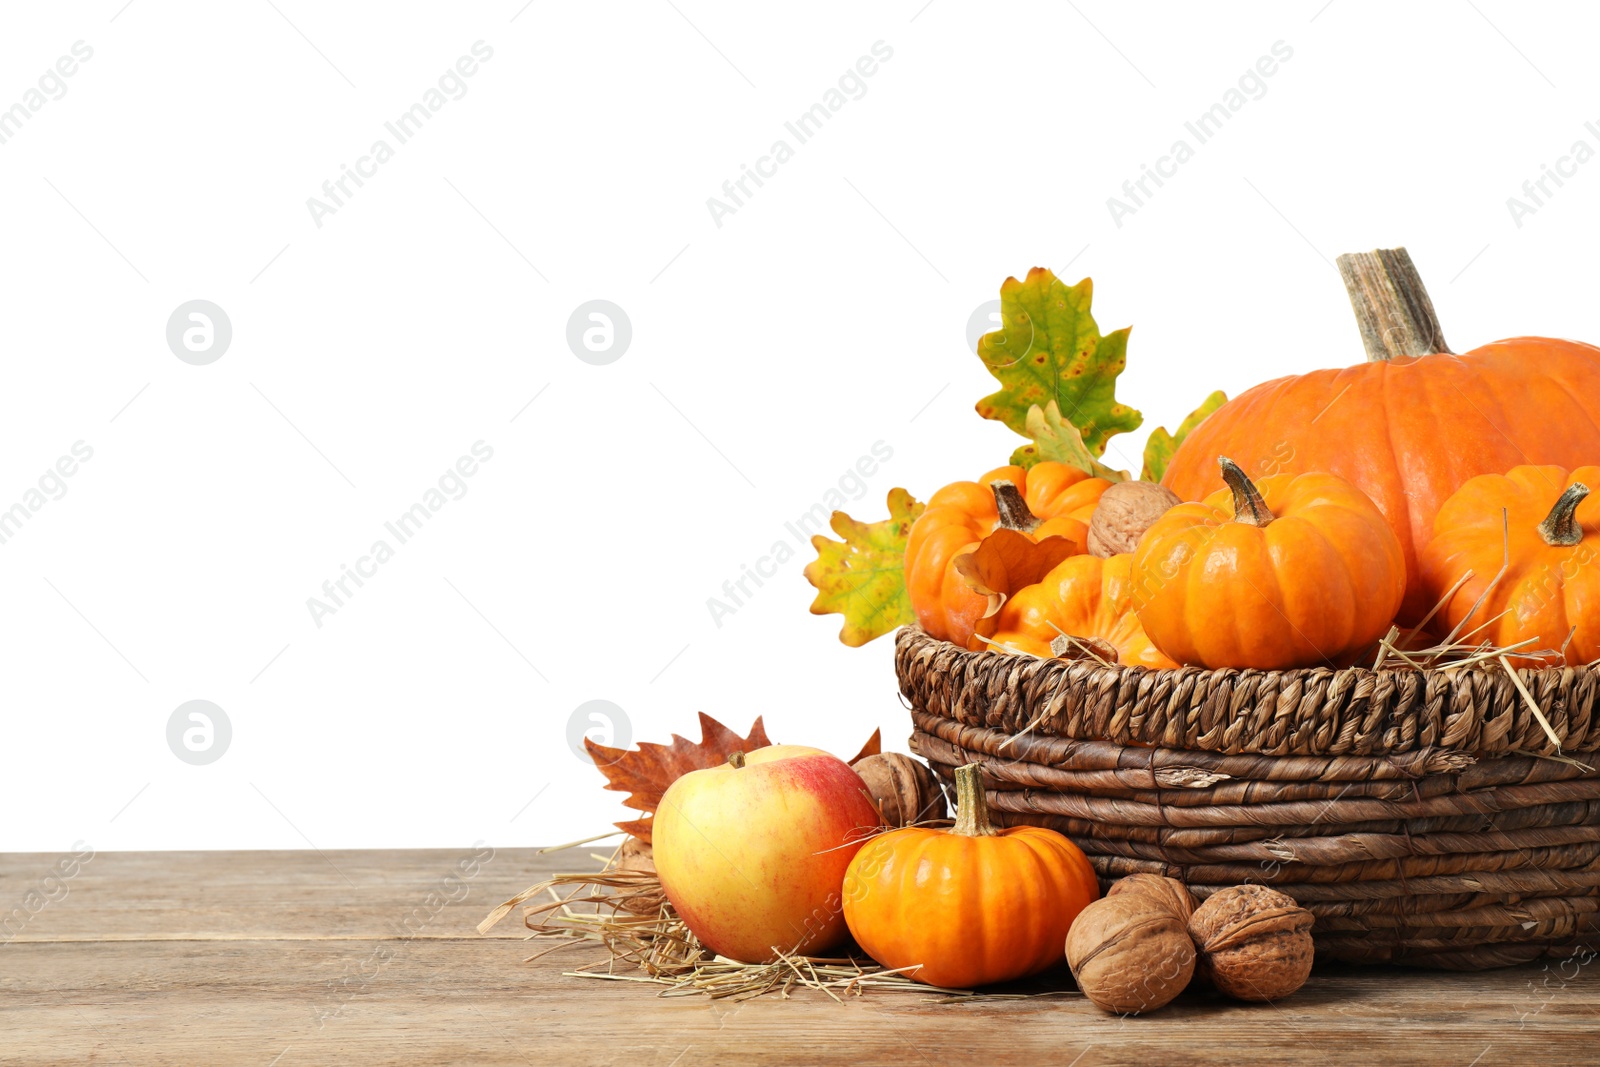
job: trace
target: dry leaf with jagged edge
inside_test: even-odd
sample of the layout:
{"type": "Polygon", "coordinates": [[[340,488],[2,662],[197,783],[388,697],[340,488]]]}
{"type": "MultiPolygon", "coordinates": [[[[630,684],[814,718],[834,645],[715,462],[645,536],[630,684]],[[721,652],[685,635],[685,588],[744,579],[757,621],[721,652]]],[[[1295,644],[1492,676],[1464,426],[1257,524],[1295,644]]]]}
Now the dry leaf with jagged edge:
{"type": "MultiPolygon", "coordinates": [[[[622,804],[644,813],[645,817],[614,825],[646,844],[650,844],[653,815],[668,787],[685,773],[723,764],[734,751],[747,753],[774,744],[766,735],[761,717],[756,718],[747,737],[743,737],[702,711],[699,715],[702,738],[698,743],[674,734],[669,745],[641,741],[636,750],[607,747],[585,737],[585,746],[591,758],[607,780],[605,788],[630,793],[622,804]]],[[[850,763],[881,751],[881,730],[876,731],[850,763]]]]}
{"type": "Polygon", "coordinates": [[[585,746],[590,756],[607,780],[606,788],[631,793],[622,804],[645,813],[646,817],[614,825],[645,842],[651,842],[651,818],[666,790],[678,777],[688,772],[722,764],[732,752],[748,752],[773,744],[765,733],[761,717],[757,717],[747,737],[742,737],[702,711],[699,715],[702,739],[698,744],[674,733],[670,745],[642,741],[634,751],[600,745],[585,737],[585,746]]]}
{"type": "Polygon", "coordinates": [[[974,591],[987,598],[988,604],[982,619],[990,619],[998,613],[1008,597],[1021,589],[1039,582],[1058,564],[1075,553],[1077,547],[1065,537],[1049,536],[1037,542],[1023,533],[1002,527],[981,541],[977,549],[957,557],[954,562],[957,571],[974,591]]]}
{"type": "Polygon", "coordinates": [[[813,614],[839,613],[845,616],[839,639],[848,646],[857,647],[916,619],[905,583],[904,558],[910,527],[925,508],[905,490],[897,487],[888,493],[889,518],[875,523],[862,523],[840,510],[833,513],[830,526],[843,540],[838,542],[817,534],[810,539],[819,556],[804,568],[804,576],[819,591],[810,608],[813,614]]]}

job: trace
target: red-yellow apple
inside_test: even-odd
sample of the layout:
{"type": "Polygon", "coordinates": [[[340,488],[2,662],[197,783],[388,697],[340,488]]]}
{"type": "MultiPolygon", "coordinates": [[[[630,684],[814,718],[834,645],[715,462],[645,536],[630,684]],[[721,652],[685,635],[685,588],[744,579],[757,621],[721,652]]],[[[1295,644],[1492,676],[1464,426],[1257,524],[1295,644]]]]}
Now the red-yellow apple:
{"type": "Polygon", "coordinates": [[[792,745],[776,745],[737,755],[724,765],[687,773],[668,787],[652,822],[654,859],[665,893],[685,923],[705,945],[722,956],[751,963],[775,959],[774,949],[815,955],[839,944],[849,933],[842,915],[841,890],[846,869],[868,832],[881,823],[860,776],[841,760],[819,749],[792,745]]]}

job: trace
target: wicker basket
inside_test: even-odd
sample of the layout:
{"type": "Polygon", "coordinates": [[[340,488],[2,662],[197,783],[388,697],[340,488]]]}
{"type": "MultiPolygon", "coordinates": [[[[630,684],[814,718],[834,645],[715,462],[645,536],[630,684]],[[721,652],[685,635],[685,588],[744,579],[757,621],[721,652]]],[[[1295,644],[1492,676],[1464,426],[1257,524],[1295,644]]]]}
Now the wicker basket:
{"type": "Polygon", "coordinates": [[[1313,912],[1320,957],[1470,970],[1497,967],[1600,944],[1600,774],[1581,763],[1600,747],[1596,670],[1568,668],[1521,672],[1525,683],[1563,744],[1560,759],[1505,670],[1315,669],[1274,672],[1188,668],[1166,671],[970,651],[907,627],[897,635],[895,668],[915,725],[910,745],[948,781],[961,763],[984,762],[990,809],[999,821],[1047,826],[1066,834],[1087,853],[1104,882],[1145,870],[1180,878],[1200,897],[1226,886],[1252,881],[1280,888],[1313,912]]]}

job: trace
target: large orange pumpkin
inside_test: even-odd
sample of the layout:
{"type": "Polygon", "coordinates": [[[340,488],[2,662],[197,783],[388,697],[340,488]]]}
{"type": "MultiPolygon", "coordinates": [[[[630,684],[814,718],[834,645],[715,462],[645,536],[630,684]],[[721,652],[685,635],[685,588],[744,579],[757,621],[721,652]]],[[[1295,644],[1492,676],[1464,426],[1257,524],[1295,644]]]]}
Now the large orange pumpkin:
{"type": "Polygon", "coordinates": [[[1371,360],[1363,365],[1278,379],[1253,387],[1214,412],[1185,438],[1161,480],[1186,500],[1199,500],[1218,487],[1216,456],[1230,455],[1253,477],[1317,471],[1338,474],[1365,492],[1388,518],[1405,554],[1409,583],[1401,620],[1415,623],[1433,606],[1420,581],[1418,553],[1430,540],[1439,506],[1468,479],[1529,463],[1574,467],[1600,458],[1600,349],[1578,342],[1531,336],[1499,341],[1457,356],[1449,352],[1422,284],[1403,249],[1339,258],[1371,360]]]}
{"type": "Polygon", "coordinates": [[[1060,535],[1073,543],[1075,552],[1086,552],[1088,522],[1100,497],[1111,483],[1065,463],[1046,461],[1027,469],[1017,466],[999,467],[976,481],[958,481],[936,491],[909,533],[905,558],[905,581],[920,626],[932,636],[966,645],[989,604],[988,598],[972,589],[955,565],[956,558],[976,549],[978,543],[1001,526],[1020,531],[1037,540],[1060,535]]]}
{"type": "Polygon", "coordinates": [[[886,968],[906,968],[913,979],[944,988],[968,988],[1030,976],[1062,961],[1066,936],[1077,913],[1100,896],[1096,873],[1083,852],[1063,835],[1043,827],[1022,826],[1000,829],[990,823],[978,763],[956,769],[957,822],[951,829],[911,827],[873,837],[857,852],[845,875],[842,914],[860,947],[886,968]]]}
{"type": "Polygon", "coordinates": [[[1399,542],[1371,500],[1339,476],[1321,473],[1270,476],[1255,485],[1231,459],[1219,460],[1228,488],[1199,503],[1184,503],[1169,510],[1147,530],[1134,554],[1133,577],[1138,616],[1149,636],[1165,654],[1182,663],[1215,668],[1283,669],[1342,664],[1371,647],[1388,630],[1405,592],[1405,565],[1399,542]]]}
{"type": "MultiPolygon", "coordinates": [[[[979,621],[979,632],[997,644],[1041,656],[1052,656],[1052,642],[1061,634],[1105,640],[1116,650],[1119,663],[1155,669],[1177,667],[1177,663],[1157,649],[1146,633],[1133,608],[1132,554],[1117,554],[1104,559],[1086,554],[1072,556],[1058,564],[1039,583],[1025,587],[1008,598],[994,618],[979,621]]],[[[968,647],[989,647],[975,635],[968,647]]]]}
{"type": "Polygon", "coordinates": [[[1600,465],[1567,471],[1560,467],[1523,465],[1503,475],[1484,475],[1471,479],[1443,504],[1435,521],[1434,536],[1420,556],[1423,583],[1435,600],[1451,595],[1440,611],[1444,632],[1456,631],[1502,648],[1535,639],[1515,660],[1519,665],[1582,664],[1600,658],[1600,498],[1589,498],[1590,487],[1600,486],[1600,465]]]}

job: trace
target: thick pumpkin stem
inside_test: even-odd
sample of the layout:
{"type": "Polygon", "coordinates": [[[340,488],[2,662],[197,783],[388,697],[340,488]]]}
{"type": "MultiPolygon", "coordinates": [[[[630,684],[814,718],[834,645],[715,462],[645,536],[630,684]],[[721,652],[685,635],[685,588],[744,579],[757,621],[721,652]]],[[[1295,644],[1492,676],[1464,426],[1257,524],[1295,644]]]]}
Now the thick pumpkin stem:
{"type": "Polygon", "coordinates": [[[1222,471],[1222,477],[1233,493],[1235,512],[1235,521],[1258,527],[1264,527],[1274,520],[1274,516],[1258,489],[1242,469],[1228,457],[1219,457],[1218,461],[1222,471]]]}
{"type": "Polygon", "coordinates": [[[1590,488],[1581,483],[1575,483],[1566,489],[1557,501],[1546,519],[1539,525],[1538,530],[1544,541],[1551,546],[1571,546],[1579,544],[1583,537],[1582,527],[1576,521],[1575,514],[1577,507],[1590,493],[1590,488]]]}
{"type": "Polygon", "coordinates": [[[964,836],[995,836],[999,832],[991,823],[982,782],[982,764],[972,763],[956,769],[955,774],[957,815],[952,832],[964,836]]]}
{"type": "Polygon", "coordinates": [[[990,486],[994,496],[1002,527],[1026,533],[1033,531],[1042,521],[1032,513],[1016,485],[1010,481],[996,480],[990,486]]]}
{"type": "Polygon", "coordinates": [[[1439,353],[1450,353],[1430,298],[1406,250],[1402,247],[1341,255],[1336,262],[1354,310],[1369,361],[1384,361],[1398,357],[1411,357],[1439,353]]]}

